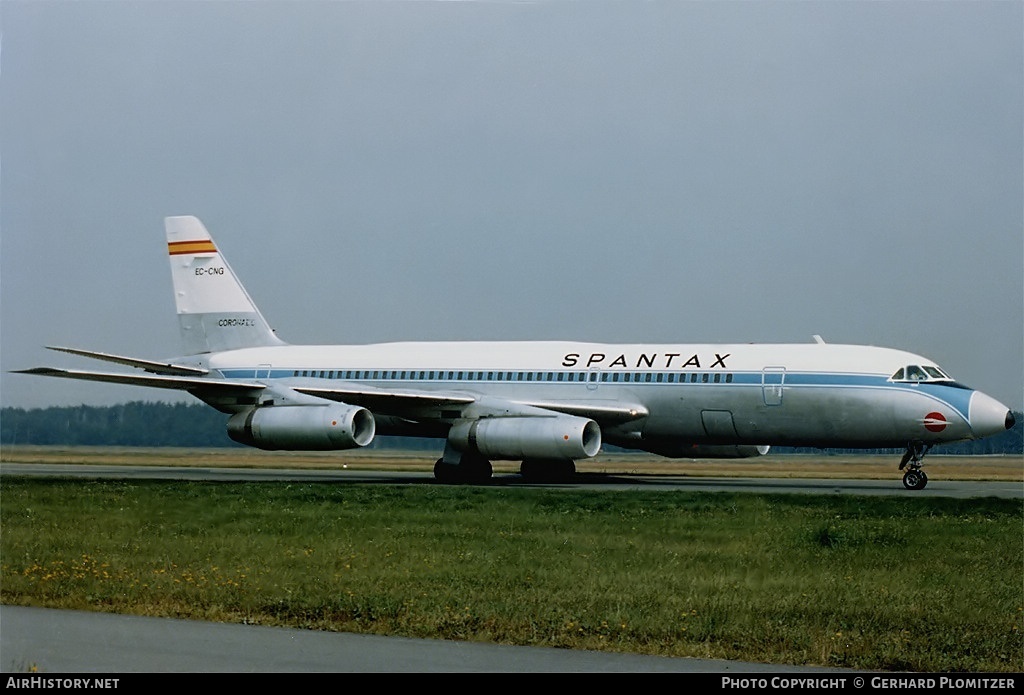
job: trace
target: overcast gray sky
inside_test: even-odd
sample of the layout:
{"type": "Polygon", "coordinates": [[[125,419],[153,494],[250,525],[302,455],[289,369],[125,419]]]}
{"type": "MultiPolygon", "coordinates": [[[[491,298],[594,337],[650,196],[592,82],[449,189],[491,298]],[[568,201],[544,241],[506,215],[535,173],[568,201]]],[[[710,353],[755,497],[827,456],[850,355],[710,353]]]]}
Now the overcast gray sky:
{"type": "Polygon", "coordinates": [[[809,342],[816,333],[829,341],[886,345],[930,356],[957,378],[1019,409],[1024,401],[1024,4],[1017,2],[27,2],[0,2],[0,401],[26,407],[171,399],[168,392],[6,374],[7,370],[40,365],[104,367],[42,349],[52,343],[158,359],[180,353],[163,228],[166,215],[200,216],[278,334],[297,344],[434,339],[572,339],[613,342],[809,342]]]}

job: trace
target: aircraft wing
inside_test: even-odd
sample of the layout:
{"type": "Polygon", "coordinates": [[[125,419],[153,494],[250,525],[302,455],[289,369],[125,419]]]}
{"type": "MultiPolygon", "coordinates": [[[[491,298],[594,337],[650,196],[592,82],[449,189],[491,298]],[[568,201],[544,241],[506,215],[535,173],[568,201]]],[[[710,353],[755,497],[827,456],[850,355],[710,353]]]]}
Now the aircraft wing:
{"type": "Polygon", "coordinates": [[[24,370],[14,370],[14,373],[19,373],[103,382],[134,385],[157,388],[183,390],[202,390],[209,392],[251,393],[266,388],[265,384],[237,380],[174,376],[152,376],[121,373],[72,370],[47,367],[38,367],[24,370]]]}
{"type": "Polygon", "coordinates": [[[638,404],[627,404],[610,400],[559,400],[547,401],[513,400],[479,396],[468,392],[400,390],[353,386],[344,388],[332,387],[293,387],[295,391],[312,396],[364,407],[375,413],[422,420],[430,411],[457,410],[460,417],[480,417],[516,414],[540,414],[536,410],[568,414],[593,419],[599,423],[618,423],[643,417],[648,414],[647,408],[638,404]]]}
{"type": "Polygon", "coordinates": [[[590,418],[601,424],[608,424],[625,422],[647,416],[649,412],[645,406],[638,404],[630,404],[619,401],[594,399],[590,400],[527,401],[522,403],[530,406],[576,416],[590,418]]]}
{"type": "Polygon", "coordinates": [[[408,415],[410,410],[426,408],[461,407],[473,404],[477,400],[473,395],[443,392],[379,389],[366,387],[354,388],[322,387],[291,387],[297,392],[316,397],[364,407],[374,412],[392,415],[408,415]]]}
{"type": "MultiPolygon", "coordinates": [[[[464,391],[446,391],[384,388],[353,384],[349,386],[287,386],[296,392],[318,398],[364,407],[375,413],[422,421],[511,415],[542,415],[546,413],[559,413],[592,419],[601,424],[617,424],[647,416],[648,410],[643,405],[596,399],[538,401],[496,398],[464,391]]],[[[138,368],[151,374],[139,374],[74,370],[51,367],[41,367],[15,371],[19,373],[195,392],[199,395],[252,397],[268,388],[267,384],[256,381],[208,378],[208,370],[188,366],[73,348],[49,346],[48,349],[138,368]]]]}

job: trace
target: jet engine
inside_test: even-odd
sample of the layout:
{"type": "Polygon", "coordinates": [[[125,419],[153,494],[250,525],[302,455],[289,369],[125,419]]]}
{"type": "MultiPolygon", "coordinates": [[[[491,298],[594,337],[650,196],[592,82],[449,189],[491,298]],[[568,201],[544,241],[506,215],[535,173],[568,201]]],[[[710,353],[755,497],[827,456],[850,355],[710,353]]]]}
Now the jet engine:
{"type": "Polygon", "coordinates": [[[560,415],[549,417],[538,416],[526,417],[498,417],[458,422],[449,430],[448,441],[457,449],[464,452],[477,453],[488,459],[519,460],[531,458],[546,459],[581,459],[593,457],[599,452],[602,443],[600,427],[592,420],[574,416],[560,415]]]}
{"type": "Polygon", "coordinates": [[[376,425],[372,413],[364,408],[342,404],[322,405],[269,406],[253,408],[233,415],[227,423],[228,434],[233,440],[246,445],[269,450],[321,450],[340,450],[366,446],[374,439],[376,425]]]}

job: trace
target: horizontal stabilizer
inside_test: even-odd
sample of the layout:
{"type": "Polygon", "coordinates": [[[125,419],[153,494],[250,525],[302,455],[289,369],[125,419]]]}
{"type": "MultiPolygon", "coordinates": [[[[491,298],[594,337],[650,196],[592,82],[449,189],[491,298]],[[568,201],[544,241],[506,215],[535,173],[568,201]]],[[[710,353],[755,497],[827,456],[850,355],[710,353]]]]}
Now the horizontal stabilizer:
{"type": "Polygon", "coordinates": [[[47,346],[47,349],[115,363],[142,369],[150,373],[179,376],[205,376],[209,370],[170,363],[147,360],[73,348],[54,346],[47,346]]]}
{"type": "Polygon", "coordinates": [[[28,374],[93,381],[134,385],[148,387],[179,390],[194,390],[234,392],[246,392],[259,391],[265,388],[264,384],[232,380],[168,376],[147,376],[131,374],[83,371],[46,367],[39,367],[23,370],[14,370],[14,373],[28,374]]]}

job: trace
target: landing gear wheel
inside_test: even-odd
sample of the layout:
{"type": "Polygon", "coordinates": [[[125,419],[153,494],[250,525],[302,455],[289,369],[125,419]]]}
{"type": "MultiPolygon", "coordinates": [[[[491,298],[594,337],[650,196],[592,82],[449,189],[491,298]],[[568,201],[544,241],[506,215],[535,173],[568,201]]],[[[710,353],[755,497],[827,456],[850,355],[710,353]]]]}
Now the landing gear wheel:
{"type": "Polygon", "coordinates": [[[932,445],[921,442],[910,442],[903,456],[899,466],[899,470],[906,470],[903,479],[904,486],[911,490],[921,490],[926,486],[928,477],[921,468],[923,460],[932,445]]]}
{"type": "Polygon", "coordinates": [[[925,488],[928,480],[927,476],[922,470],[915,468],[911,468],[905,472],[903,479],[903,483],[906,488],[910,490],[920,490],[925,488]]]}
{"type": "Polygon", "coordinates": [[[459,464],[446,463],[443,458],[436,461],[434,467],[434,477],[438,482],[449,484],[457,483],[484,484],[490,481],[493,472],[491,464],[487,459],[464,457],[459,464]]]}
{"type": "Polygon", "coordinates": [[[473,484],[484,484],[490,481],[492,476],[493,470],[490,461],[482,458],[471,457],[464,457],[458,467],[460,469],[462,482],[473,484]]]}
{"type": "Polygon", "coordinates": [[[570,460],[555,460],[527,459],[522,461],[520,471],[521,476],[529,482],[563,482],[571,480],[576,471],[574,461],[570,460]]]}
{"type": "Polygon", "coordinates": [[[435,479],[441,483],[453,483],[458,482],[458,465],[446,463],[443,459],[438,459],[435,463],[433,471],[435,479]]]}

